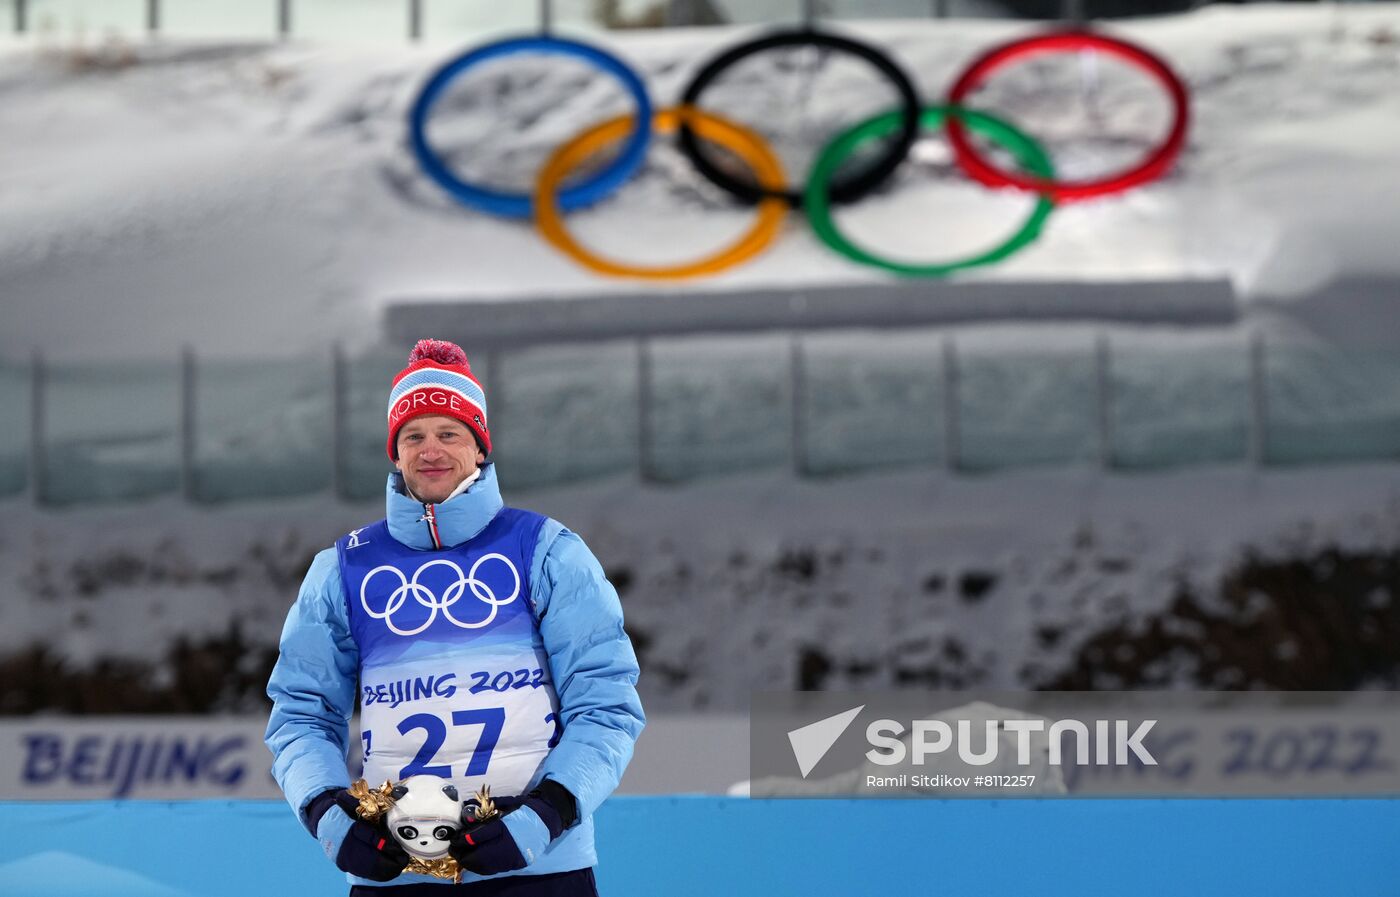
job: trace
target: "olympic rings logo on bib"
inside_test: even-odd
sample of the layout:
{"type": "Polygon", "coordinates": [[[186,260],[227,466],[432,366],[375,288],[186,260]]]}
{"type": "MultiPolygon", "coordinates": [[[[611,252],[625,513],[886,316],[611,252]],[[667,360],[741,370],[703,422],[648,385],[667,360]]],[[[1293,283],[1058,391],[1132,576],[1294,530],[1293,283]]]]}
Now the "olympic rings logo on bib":
{"type": "Polygon", "coordinates": [[[1034,241],[1057,204],[1119,193],[1165,176],[1185,146],[1190,115],[1188,89],[1167,64],[1145,48],[1091,29],[1060,30],[1010,41],[983,53],[957,78],[942,103],[922,102],[909,76],[885,51],[862,40],[809,28],[772,32],[727,48],[701,66],[674,107],[655,110],[640,76],[615,55],[592,45],[545,35],[504,40],[474,48],[443,65],[426,83],[410,114],[410,143],[424,171],[463,205],[501,216],[531,219],[544,239],[580,265],[599,274],[649,280],[672,280],[718,273],[758,255],[778,237],[786,209],[802,209],[819,241],[852,261],[904,276],[936,277],[1001,260],[1034,241]],[[459,179],[426,140],[428,114],[454,78],[485,61],[524,53],[562,56],[584,62],[621,83],[633,100],[633,114],[589,127],[557,148],[538,173],[532,193],[509,193],[459,179]],[[974,90],[998,70],[1015,61],[1068,52],[1098,52],[1147,74],[1167,96],[1172,118],[1166,137],[1138,164],[1088,181],[1058,181],[1050,156],[1033,138],[1006,121],[964,104],[974,90]],[[832,204],[854,202],[880,188],[906,159],[922,126],[946,129],[956,165],[977,184],[1023,190],[1036,199],[1028,218],[1014,235],[996,247],[956,260],[914,263],[890,259],[858,245],[838,230],[831,213],[832,204]],[[703,94],[724,72],[760,53],[791,47],[806,47],[856,60],[872,68],[898,96],[897,108],[848,125],[819,152],[810,171],[785,184],[781,162],[760,135],[703,107],[703,94]],[[677,264],[644,266],[602,257],[586,249],[564,226],[563,214],[603,200],[621,187],[641,168],[654,133],[675,132],[680,150],[702,177],[757,209],[752,227],[732,244],[707,257],[677,264]],[[701,139],[738,157],[750,171],[751,181],[737,176],[702,149],[701,139]],[[1016,168],[1006,170],[969,139],[972,131],[1009,151],[1016,168]],[[878,141],[868,164],[848,176],[837,176],[837,165],[878,141]],[[621,149],[609,160],[602,151],[620,143],[621,149]],[[596,169],[575,179],[592,161],[596,169]]]}
{"type": "Polygon", "coordinates": [[[439,612],[454,626],[467,630],[484,628],[495,620],[499,608],[511,604],[519,595],[521,584],[520,574],[508,558],[498,553],[488,553],[478,558],[466,573],[452,560],[441,558],[430,560],[419,567],[410,578],[393,565],[382,565],[371,570],[362,581],[360,589],[360,604],[371,618],[383,620],[390,631],[400,636],[411,636],[424,632],[434,623],[439,612]],[[508,596],[499,599],[488,584],[476,576],[479,569],[487,560],[496,560],[504,564],[513,578],[513,588],[508,596]],[[394,574],[401,584],[391,592],[383,611],[371,608],[367,589],[371,581],[380,573],[394,574]],[[469,588],[474,597],[489,608],[481,620],[465,621],[454,615],[452,609],[465,595],[469,588]],[[437,566],[445,567],[456,574],[457,579],[448,585],[440,598],[429,586],[419,582],[425,571],[437,566]],[[395,621],[395,615],[404,608],[410,595],[421,606],[428,609],[428,616],[414,628],[400,628],[395,621]]]}

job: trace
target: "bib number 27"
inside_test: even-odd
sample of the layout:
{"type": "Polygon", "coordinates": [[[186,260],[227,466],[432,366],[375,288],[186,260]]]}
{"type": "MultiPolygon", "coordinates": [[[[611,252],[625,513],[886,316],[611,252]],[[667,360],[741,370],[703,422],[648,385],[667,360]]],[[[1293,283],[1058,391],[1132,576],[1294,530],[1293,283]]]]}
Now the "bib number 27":
{"type": "MultiPolygon", "coordinates": [[[[399,779],[419,774],[430,775],[442,778],[453,778],[452,766],[432,762],[448,738],[448,724],[441,718],[431,713],[417,713],[404,718],[396,727],[399,734],[405,736],[418,729],[425,733],[424,741],[412,760],[400,770],[399,779]]],[[[482,726],[480,737],[462,777],[477,777],[485,775],[503,729],[506,717],[505,709],[500,707],[454,711],[451,715],[452,727],[482,726]]],[[[553,734],[548,743],[549,749],[554,749],[562,733],[562,728],[555,713],[549,713],[543,722],[553,725],[553,734]]],[[[372,733],[366,730],[362,735],[365,759],[369,758],[372,748],[372,733]]]]}
{"type": "MultiPolygon", "coordinates": [[[[433,765],[432,761],[445,742],[448,734],[447,725],[441,717],[426,713],[419,713],[407,717],[398,724],[397,729],[402,736],[416,730],[423,730],[427,735],[415,757],[400,772],[399,779],[419,774],[448,778],[454,775],[449,765],[433,765]]],[[[454,711],[451,716],[453,727],[481,725],[481,734],[464,774],[465,777],[477,777],[485,775],[505,722],[504,707],[454,711]]]]}

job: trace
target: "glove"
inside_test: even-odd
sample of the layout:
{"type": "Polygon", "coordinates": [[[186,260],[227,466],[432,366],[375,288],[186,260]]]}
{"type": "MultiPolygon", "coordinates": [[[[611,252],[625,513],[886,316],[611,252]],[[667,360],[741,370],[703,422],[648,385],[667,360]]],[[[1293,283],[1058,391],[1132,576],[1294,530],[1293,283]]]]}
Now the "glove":
{"type": "Polygon", "coordinates": [[[565,827],[559,811],[536,791],[527,796],[504,797],[494,800],[501,815],[481,824],[474,821],[474,802],[469,800],[463,816],[463,827],[449,844],[449,853],[463,869],[485,877],[524,868],[538,858],[549,844],[565,827]]]}
{"type": "Polygon", "coordinates": [[[398,877],[410,861],[410,856],[385,827],[358,819],[355,812],[360,802],[342,788],[320,794],[307,807],[307,820],[326,853],[339,869],[352,875],[374,881],[385,882],[398,877]]]}

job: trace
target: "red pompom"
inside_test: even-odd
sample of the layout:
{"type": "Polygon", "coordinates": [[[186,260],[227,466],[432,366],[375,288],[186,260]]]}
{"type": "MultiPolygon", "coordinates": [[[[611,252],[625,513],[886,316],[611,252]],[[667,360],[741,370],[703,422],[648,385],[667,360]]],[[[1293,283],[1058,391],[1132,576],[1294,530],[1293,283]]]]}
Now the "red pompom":
{"type": "Polygon", "coordinates": [[[409,356],[409,365],[422,360],[429,360],[439,364],[448,365],[467,365],[467,357],[465,353],[458,345],[447,341],[428,339],[422,339],[415,345],[409,356]]]}

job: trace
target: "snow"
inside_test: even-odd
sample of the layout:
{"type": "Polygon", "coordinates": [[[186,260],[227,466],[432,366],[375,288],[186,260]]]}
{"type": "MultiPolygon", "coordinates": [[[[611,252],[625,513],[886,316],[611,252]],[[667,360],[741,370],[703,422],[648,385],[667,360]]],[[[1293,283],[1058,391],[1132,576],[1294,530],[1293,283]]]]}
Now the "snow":
{"type": "MultiPolygon", "coordinates": [[[[0,143],[0,356],[13,360],[42,345],[54,361],[103,358],[173,359],[182,343],[209,357],[323,356],[332,339],[358,352],[381,344],[381,323],[397,298],[445,301],[642,294],[643,286],[600,280],[555,254],[529,227],[462,210],[421,175],[405,146],[404,115],[418,85],[454,48],[166,41],[98,52],[5,37],[0,40],[0,132],[21,137],[0,143]]],[[[1221,576],[1249,555],[1304,557],[1332,547],[1388,552],[1400,535],[1400,473],[1391,465],[1264,471],[1224,466],[1145,476],[1072,468],[970,477],[920,470],[798,482],[785,472],[735,473],[732,458],[708,449],[690,419],[671,422],[672,474],[730,474],[680,486],[642,489],[628,476],[517,495],[503,464],[507,499],[556,516],[585,536],[618,584],[646,673],[641,684],[649,710],[736,711],[752,688],[802,685],[803,667],[825,687],[1031,687],[1054,681],[1095,633],[1160,617],[1187,585],[1208,606],[1220,599],[1221,576]]],[[[963,278],[1013,282],[1229,279],[1242,300],[1240,324],[1189,337],[1172,327],[1113,334],[1135,344],[1142,384],[1174,371],[1183,397],[1209,364],[1180,364],[1181,354],[1259,329],[1307,343],[1393,343],[1400,215],[1399,3],[1341,6],[1206,8],[1185,16],[1116,23],[1110,29],[1162,52],[1190,84],[1196,99],[1189,148],[1169,179],[1129,194],[1060,209],[1042,240],[1007,263],[963,278]]],[[[256,679],[312,553],[382,510],[318,496],[200,508],[167,498],[119,506],[37,509],[17,498],[0,505],[0,657],[40,644],[67,670],[106,670],[104,659],[148,664],[155,687],[175,681],[180,646],[227,638],[256,679]]],[[[452,92],[432,128],[457,165],[522,186],[548,150],[583,126],[627,107],[617,89],[576,67],[521,65],[476,74],[476,93],[452,92]]],[[[1083,110],[1077,61],[1009,78],[986,101],[1037,132],[1075,172],[1140,152],[1164,121],[1160,95],[1140,78],[1112,79],[1096,112],[1083,110]],[[1081,142],[1056,113],[1060,102],[1099,139],[1081,142]]],[[[960,252],[1004,231],[1025,209],[1025,197],[972,190],[951,175],[935,141],[890,190],[841,215],[855,236],[882,234],[899,253],[960,252]]],[[[659,146],[638,182],[570,224],[602,251],[666,254],[720,244],[745,218],[659,146]]],[[[893,48],[933,99],[980,49],[1031,30],[1023,22],[917,21],[844,26],[893,48]]],[[[884,276],[828,254],[796,219],[772,252],[692,290],[883,284],[884,276]]],[[[643,70],[658,100],[673,100],[698,60],[750,31],[724,28],[608,35],[607,43],[643,70]]],[[[241,433],[237,396],[229,396],[213,449],[243,439],[263,458],[288,450],[321,474],[308,409],[325,405],[303,394],[277,426],[241,433]]],[[[1092,329],[1012,322],[958,333],[970,353],[1087,346],[1092,329]]],[[[1138,408],[1138,451],[1154,451],[1153,415],[1207,430],[1242,398],[1242,352],[1222,382],[1230,401],[1138,408]]],[[[828,134],[853,110],[876,111],[884,99],[848,82],[844,67],[803,111],[806,133],[828,134]]],[[[1034,452],[1070,432],[1067,407],[1025,399],[1010,417],[1044,423],[1040,439],[1014,445],[993,425],[982,432],[989,447],[1034,452]]],[[[916,357],[933,338],[845,335],[814,344],[835,356],[884,347],[916,357]]],[[[1302,420],[1367,390],[1377,377],[1342,377],[1317,394],[1293,393],[1302,420]]],[[[727,420],[761,459],[786,450],[782,433],[727,420]]],[[[676,347],[676,389],[697,390],[696,347],[676,347]]],[[[740,79],[723,108],[737,118],[767,114],[740,79]]],[[[262,706],[255,686],[219,697],[215,710],[255,712],[262,706]]],[[[1193,684],[1190,658],[1166,658],[1153,681],[1193,684]]],[[[581,433],[564,413],[540,424],[547,445],[581,433]]],[[[774,113],[764,121],[786,159],[801,159],[774,113]]],[[[843,421],[821,419],[815,432],[833,441],[843,421]]],[[[1221,457],[1203,438],[1187,438],[1207,461],[1221,457]]],[[[594,463],[582,449],[549,463],[594,463]]],[[[741,413],[763,415],[765,393],[741,413]]]]}
{"type": "MultiPolygon", "coordinates": [[[[818,650],[832,665],[823,686],[838,689],[896,687],[905,675],[936,670],[942,687],[1020,690],[1053,679],[1096,631],[1161,614],[1187,587],[1213,608],[1225,573],[1248,556],[1303,558],[1326,549],[1387,552],[1400,536],[1400,470],[1383,466],[1264,472],[1224,468],[1148,476],[1104,476],[1091,471],[1037,471],[967,479],[917,472],[798,483],[783,475],[733,475],[673,489],[637,489],[630,480],[519,495],[511,491],[509,469],[501,473],[508,501],[555,516],[585,537],[617,585],[645,672],[641,686],[647,708],[659,712],[743,710],[750,690],[797,688],[803,653],[818,650]],[[1061,633],[1052,643],[1040,637],[1047,626],[1061,633]]],[[[316,498],[205,509],[166,500],[135,506],[45,512],[11,501],[0,516],[0,656],[41,643],[70,671],[88,669],[102,658],[150,663],[157,679],[172,677],[176,647],[239,634],[242,657],[255,668],[272,649],[310,555],[340,534],[383,514],[373,503],[347,505],[316,498]]],[[[223,698],[221,712],[257,712],[261,682],[223,698]]],[[[1190,683],[1190,663],[1157,673],[1163,683],[1190,683]]]]}
{"type": "MultiPolygon", "coordinates": [[[[183,342],[210,353],[294,352],[311,338],[362,347],[378,340],[378,322],[396,297],[499,298],[637,290],[584,272],[549,248],[528,226],[466,211],[422,176],[405,145],[405,113],[419,84],[454,48],[244,44],[168,40],[129,47],[133,62],[32,39],[0,39],[0,129],[23,137],[0,145],[0,288],[7,305],[0,352],[11,357],[43,344],[103,356],[163,356],[183,342]]],[[[1188,82],[1196,99],[1189,148],[1168,180],[1123,196],[1062,208],[1039,243],[1004,264],[964,277],[1024,280],[1228,277],[1251,303],[1305,296],[1339,276],[1400,277],[1393,246],[1400,227],[1400,177],[1391,152],[1400,140],[1400,93],[1394,90],[1400,58],[1400,4],[1209,7],[1189,15],[1115,23],[1109,29],[1162,53],[1188,82]]],[[[461,170],[523,187],[543,156],[569,133],[628,106],[620,89],[576,65],[499,61],[452,90],[430,130],[461,170]]],[[[1165,120],[1162,95],[1148,82],[1105,63],[1096,69],[1103,95],[1086,108],[1078,63],[1012,72],[980,101],[1037,133],[1070,168],[1109,164],[1145,150],[1165,120]]],[[[575,216],[570,225],[600,250],[655,260],[721,244],[746,217],[691,174],[672,148],[657,147],[643,177],[602,206],[575,216]]],[[[841,216],[858,239],[888,238],[892,251],[927,258],[987,244],[1020,216],[1025,198],[971,189],[951,175],[934,147],[889,190],[841,216]]],[[[819,76],[813,100],[787,120],[767,111],[742,72],[714,92],[725,113],[768,131],[790,167],[800,167],[802,149],[859,112],[879,110],[885,91],[855,66],[833,66],[819,76]]],[[[948,20],[840,24],[892,49],[929,99],[939,97],[969,58],[996,42],[1032,32],[1025,22],[948,20]]],[[[772,251],[743,268],[695,285],[696,290],[883,281],[884,276],[829,254],[795,218],[772,251]]],[[[607,44],[642,70],[657,101],[671,102],[701,58],[751,31],[731,27],[609,34],[607,44]]]]}

